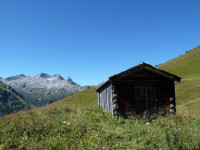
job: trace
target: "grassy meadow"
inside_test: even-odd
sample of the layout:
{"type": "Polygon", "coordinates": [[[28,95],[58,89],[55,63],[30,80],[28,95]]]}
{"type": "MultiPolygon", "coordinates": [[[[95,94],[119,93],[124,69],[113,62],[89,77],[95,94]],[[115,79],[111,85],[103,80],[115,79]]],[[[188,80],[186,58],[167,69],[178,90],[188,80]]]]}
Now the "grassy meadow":
{"type": "Polygon", "coordinates": [[[145,120],[126,120],[122,118],[113,117],[109,114],[105,113],[101,108],[97,107],[97,97],[95,92],[96,88],[91,88],[54,103],[42,108],[27,111],[23,111],[5,116],[0,119],[0,149],[4,150],[5,149],[200,149],[200,120],[191,117],[173,116],[169,116],[164,118],[160,118],[148,124],[145,120]]]}

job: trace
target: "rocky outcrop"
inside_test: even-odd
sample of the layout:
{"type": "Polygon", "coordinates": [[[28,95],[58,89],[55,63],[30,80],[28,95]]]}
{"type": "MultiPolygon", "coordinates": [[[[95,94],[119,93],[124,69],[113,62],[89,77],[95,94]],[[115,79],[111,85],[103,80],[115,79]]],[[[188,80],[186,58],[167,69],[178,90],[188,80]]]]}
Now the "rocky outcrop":
{"type": "Polygon", "coordinates": [[[77,83],[73,82],[73,80],[69,77],[68,76],[67,82],[74,85],[77,85],[77,83]]]}

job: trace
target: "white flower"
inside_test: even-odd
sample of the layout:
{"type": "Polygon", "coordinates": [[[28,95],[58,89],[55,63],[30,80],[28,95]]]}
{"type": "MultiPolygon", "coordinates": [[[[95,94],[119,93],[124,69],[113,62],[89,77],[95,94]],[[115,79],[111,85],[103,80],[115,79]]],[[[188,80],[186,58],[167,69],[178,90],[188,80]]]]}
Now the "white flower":
{"type": "Polygon", "coordinates": [[[146,121],[146,125],[149,125],[151,123],[147,122],[146,121]]]}
{"type": "Polygon", "coordinates": [[[70,122],[63,121],[64,124],[68,124],[69,126],[70,122]]]}

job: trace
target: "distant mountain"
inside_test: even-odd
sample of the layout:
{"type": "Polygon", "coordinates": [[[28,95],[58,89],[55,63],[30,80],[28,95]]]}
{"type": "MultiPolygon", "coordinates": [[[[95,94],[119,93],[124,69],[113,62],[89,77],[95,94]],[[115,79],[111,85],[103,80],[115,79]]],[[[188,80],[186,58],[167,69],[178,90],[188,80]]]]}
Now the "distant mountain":
{"type": "Polygon", "coordinates": [[[6,78],[7,81],[16,80],[22,77],[27,77],[23,74],[19,74],[21,75],[13,76],[6,78]]]}
{"type": "Polygon", "coordinates": [[[11,86],[18,92],[22,95],[23,95],[25,100],[29,103],[37,107],[43,106],[47,104],[51,101],[56,101],[75,93],[85,89],[86,87],[81,86],[74,82],[73,81],[70,77],[66,80],[60,75],[58,74],[51,76],[45,73],[42,73],[34,77],[25,76],[24,74],[9,77],[5,79],[0,79],[2,81],[7,84],[11,86]]]}
{"type": "Polygon", "coordinates": [[[1,81],[0,82],[0,117],[4,114],[9,113],[16,112],[20,110],[27,109],[31,108],[31,105],[26,102],[20,94],[16,92],[13,88],[8,85],[7,85],[1,81]]]}

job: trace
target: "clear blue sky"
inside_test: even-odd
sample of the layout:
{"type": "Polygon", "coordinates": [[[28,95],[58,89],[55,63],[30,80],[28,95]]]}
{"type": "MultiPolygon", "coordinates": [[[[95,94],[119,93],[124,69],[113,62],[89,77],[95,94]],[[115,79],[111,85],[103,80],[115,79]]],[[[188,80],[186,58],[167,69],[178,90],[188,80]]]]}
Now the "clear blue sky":
{"type": "Polygon", "coordinates": [[[77,83],[83,85],[95,85],[105,80],[110,76],[136,65],[143,61],[155,65],[159,64],[178,56],[195,47],[200,45],[200,0],[118,0],[0,0],[0,76],[4,78],[22,73],[29,76],[34,76],[40,73],[47,73],[51,75],[59,74],[66,78],[69,76],[77,83]]]}

